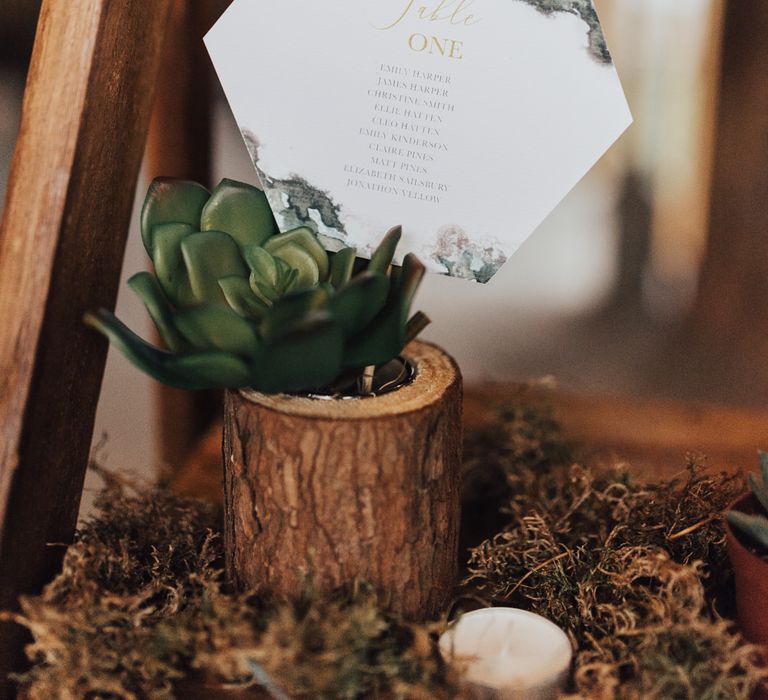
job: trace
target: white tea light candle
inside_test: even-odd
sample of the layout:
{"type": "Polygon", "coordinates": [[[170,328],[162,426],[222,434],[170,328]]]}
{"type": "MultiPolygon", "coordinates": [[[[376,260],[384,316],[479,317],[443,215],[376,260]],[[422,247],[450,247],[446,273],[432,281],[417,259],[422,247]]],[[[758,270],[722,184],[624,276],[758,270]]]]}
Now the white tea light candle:
{"type": "Polygon", "coordinates": [[[457,662],[463,671],[463,679],[476,691],[475,696],[508,700],[550,700],[558,697],[566,683],[572,656],[572,645],[565,633],[556,625],[542,617],[526,611],[509,608],[488,608],[464,614],[440,639],[440,650],[445,659],[457,662]]]}

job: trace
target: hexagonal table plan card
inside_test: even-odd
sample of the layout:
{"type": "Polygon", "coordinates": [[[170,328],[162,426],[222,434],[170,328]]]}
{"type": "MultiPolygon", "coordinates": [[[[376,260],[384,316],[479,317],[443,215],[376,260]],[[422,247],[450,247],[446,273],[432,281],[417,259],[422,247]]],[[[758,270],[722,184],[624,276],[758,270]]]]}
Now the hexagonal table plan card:
{"type": "Polygon", "coordinates": [[[435,272],[487,282],[632,121],[592,0],[270,0],[236,0],[206,37],[206,44],[281,229],[310,225],[332,251],[344,242],[366,257],[388,228],[401,223],[404,233],[399,253],[414,252],[435,272]]]}

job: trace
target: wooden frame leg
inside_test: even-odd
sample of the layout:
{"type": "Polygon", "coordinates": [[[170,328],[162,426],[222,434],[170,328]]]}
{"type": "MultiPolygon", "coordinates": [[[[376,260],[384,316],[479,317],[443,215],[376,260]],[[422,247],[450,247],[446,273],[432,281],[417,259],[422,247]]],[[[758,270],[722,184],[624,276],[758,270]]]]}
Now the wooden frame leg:
{"type": "MultiPolygon", "coordinates": [[[[215,73],[202,39],[231,0],[174,0],[163,65],[160,72],[147,148],[147,167],[150,177],[167,176],[193,180],[212,187],[213,103],[215,73]]],[[[157,449],[162,466],[171,478],[214,419],[221,413],[222,392],[187,392],[158,385],[156,392],[155,409],[158,414],[158,434],[157,449]]]]}
{"type": "MultiPolygon", "coordinates": [[[[0,236],[0,608],[13,608],[19,594],[36,592],[54,573],[63,549],[54,545],[70,541],[75,526],[108,344],[82,324],[82,314],[89,309],[114,306],[137,176],[140,168],[170,1],[114,2],[107,0],[81,0],[76,3],[46,0],[42,6],[0,236]]],[[[0,629],[0,681],[19,659],[21,636],[18,627],[7,625],[0,629]]],[[[0,687],[0,697],[9,697],[13,690],[7,682],[0,687]]]]}

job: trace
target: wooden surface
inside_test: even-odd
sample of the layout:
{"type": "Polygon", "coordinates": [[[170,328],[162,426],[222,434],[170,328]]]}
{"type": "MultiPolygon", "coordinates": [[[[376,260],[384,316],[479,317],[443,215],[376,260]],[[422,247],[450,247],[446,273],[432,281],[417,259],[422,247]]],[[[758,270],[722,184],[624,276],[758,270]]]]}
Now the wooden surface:
{"type": "MultiPolygon", "coordinates": [[[[214,185],[212,181],[212,130],[216,76],[202,39],[228,4],[230,0],[173,0],[173,8],[156,95],[148,139],[146,165],[148,177],[167,176],[193,180],[210,187],[214,185]]],[[[222,396],[220,392],[187,392],[157,385],[156,411],[160,421],[157,436],[157,448],[162,464],[171,471],[180,464],[214,419],[221,414],[222,396]]]]}
{"type": "MultiPolygon", "coordinates": [[[[625,462],[635,476],[647,479],[667,478],[682,470],[688,452],[705,454],[711,469],[745,470],[754,469],[757,449],[768,449],[768,410],[724,406],[704,403],[579,394],[567,391],[538,389],[525,395],[546,410],[551,409],[563,428],[565,436],[576,444],[581,454],[590,459],[625,462]]],[[[182,494],[206,499],[216,503],[222,503],[221,450],[221,425],[214,425],[175,476],[173,487],[182,494]]],[[[520,395],[520,385],[509,383],[490,383],[465,387],[464,426],[470,430],[492,420],[497,405],[520,395]]]]}
{"type": "MultiPolygon", "coordinates": [[[[0,515],[0,609],[14,606],[18,593],[37,590],[55,571],[63,543],[71,539],[78,509],[107,348],[105,341],[81,323],[85,310],[114,306],[125,240],[146,133],[169,2],[165,0],[135,3],[102,0],[80,0],[76,3],[49,0],[43,5],[29,76],[0,235],[0,515]]],[[[18,640],[8,627],[0,630],[0,673],[18,649],[18,640]]]]}
{"type": "Polygon", "coordinates": [[[414,381],[392,393],[356,401],[321,401],[297,397],[253,395],[249,399],[239,392],[226,392],[224,429],[225,499],[225,546],[228,576],[239,589],[268,591],[287,598],[299,599],[308,589],[322,594],[361,579],[375,586],[382,606],[414,619],[433,619],[447,610],[456,584],[460,499],[461,421],[461,378],[455,363],[439,349],[424,343],[413,343],[404,353],[418,369],[414,381]]]}
{"type": "Polygon", "coordinates": [[[702,378],[700,391],[718,395],[727,382],[745,386],[744,393],[759,401],[764,400],[768,389],[766,354],[768,350],[768,304],[766,300],[766,280],[768,276],[768,77],[768,4],[762,0],[729,0],[725,6],[708,237],[698,291],[690,321],[678,346],[681,371],[697,373],[702,378]]]}
{"type": "MultiPolygon", "coordinates": [[[[768,449],[768,410],[637,397],[622,397],[581,394],[567,391],[539,389],[527,392],[527,400],[552,410],[567,438],[575,443],[580,453],[591,460],[597,460],[625,462],[634,475],[648,480],[669,478],[684,468],[688,452],[705,456],[709,467],[716,470],[741,470],[754,468],[758,449],[768,449]]],[[[492,416],[495,406],[520,393],[520,388],[512,384],[497,383],[471,386],[465,393],[465,423],[468,428],[487,422],[492,416]]]]}

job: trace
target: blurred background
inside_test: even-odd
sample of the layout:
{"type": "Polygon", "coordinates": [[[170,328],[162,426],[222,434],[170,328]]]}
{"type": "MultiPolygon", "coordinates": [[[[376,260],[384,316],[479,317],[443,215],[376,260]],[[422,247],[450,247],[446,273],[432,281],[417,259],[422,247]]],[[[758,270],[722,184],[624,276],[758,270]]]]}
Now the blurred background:
{"type": "MultiPolygon", "coordinates": [[[[636,123],[565,200],[487,287],[435,276],[426,281],[418,305],[434,319],[425,335],[456,355],[470,387],[486,382],[554,376],[564,393],[603,401],[636,402],[652,426],[656,407],[670,407],[684,418],[697,410],[762,410],[768,388],[766,291],[768,287],[768,13],[765,0],[595,0],[636,123]]],[[[199,39],[228,3],[220,0],[178,0],[142,180],[138,187],[139,199],[151,175],[172,174],[213,182],[224,176],[256,183],[255,174],[199,39]]],[[[100,458],[111,466],[126,466],[147,474],[184,456],[216,410],[216,399],[163,390],[128,365],[118,353],[110,352],[95,434],[100,458]]],[[[0,194],[4,191],[21,108],[25,76],[39,5],[35,0],[1,0],[0,5],[0,194]]],[[[143,308],[122,283],[117,314],[142,334],[151,334],[143,308]]],[[[135,220],[126,255],[123,280],[146,264],[135,220]]]]}

